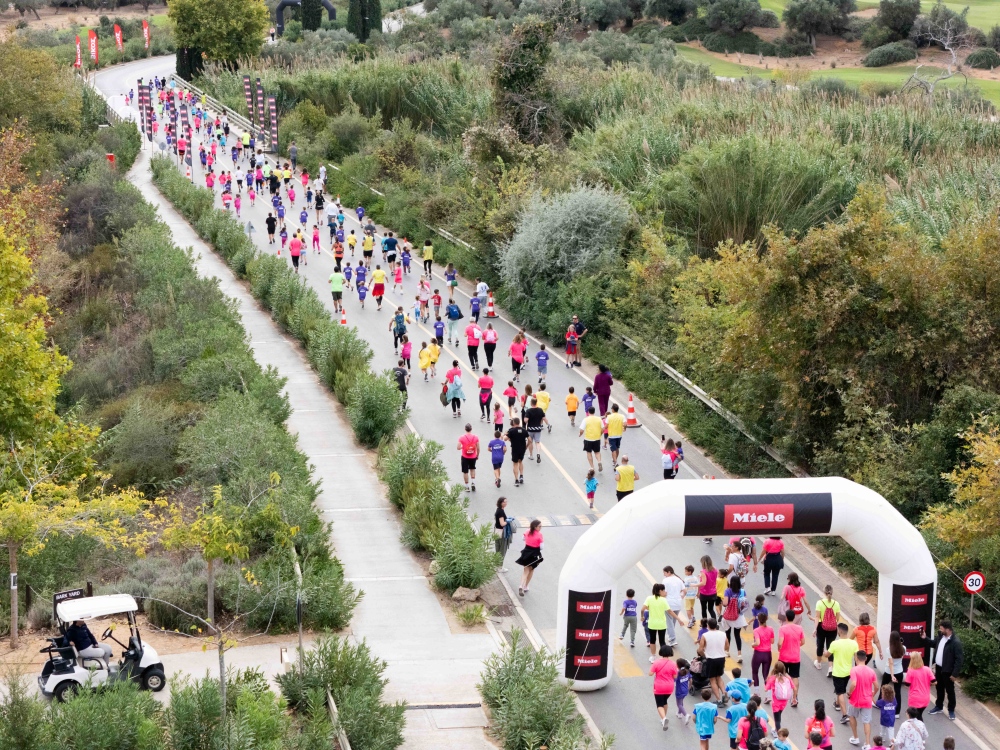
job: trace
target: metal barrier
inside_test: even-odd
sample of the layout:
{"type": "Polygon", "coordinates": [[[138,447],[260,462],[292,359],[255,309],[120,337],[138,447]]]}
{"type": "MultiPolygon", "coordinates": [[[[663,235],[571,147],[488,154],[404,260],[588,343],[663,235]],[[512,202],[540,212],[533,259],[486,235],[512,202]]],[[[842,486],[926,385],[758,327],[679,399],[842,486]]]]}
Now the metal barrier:
{"type": "Polygon", "coordinates": [[[176,83],[179,87],[187,89],[203,100],[208,107],[221,114],[225,114],[230,123],[253,135],[258,144],[267,143],[267,152],[272,153],[277,152],[277,144],[271,142],[269,130],[259,128],[247,117],[238,113],[207,94],[187,81],[172,73],[168,76],[168,80],[176,83]]]}
{"type": "Polygon", "coordinates": [[[327,699],[328,707],[331,719],[337,731],[337,738],[340,750],[352,750],[351,744],[345,732],[339,722],[339,713],[331,692],[328,688],[327,693],[327,699]]]}

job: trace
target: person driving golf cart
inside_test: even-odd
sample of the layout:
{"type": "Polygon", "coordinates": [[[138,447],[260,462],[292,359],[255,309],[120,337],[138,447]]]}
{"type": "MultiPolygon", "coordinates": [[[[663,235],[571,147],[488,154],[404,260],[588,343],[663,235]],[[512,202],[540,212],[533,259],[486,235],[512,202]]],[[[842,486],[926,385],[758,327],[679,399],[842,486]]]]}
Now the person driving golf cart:
{"type": "Polygon", "coordinates": [[[81,658],[91,657],[104,659],[106,663],[109,663],[113,655],[112,649],[109,645],[98,642],[83,620],[76,620],[65,630],[65,636],[75,647],[81,658]]]}

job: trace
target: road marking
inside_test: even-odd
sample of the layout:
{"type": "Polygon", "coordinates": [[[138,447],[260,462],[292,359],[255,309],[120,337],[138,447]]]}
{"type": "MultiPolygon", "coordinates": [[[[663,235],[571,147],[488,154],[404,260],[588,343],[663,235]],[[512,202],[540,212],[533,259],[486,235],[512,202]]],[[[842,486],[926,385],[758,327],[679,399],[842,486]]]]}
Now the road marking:
{"type": "Polygon", "coordinates": [[[647,673],[630,656],[631,649],[625,647],[622,641],[615,636],[613,642],[613,648],[616,653],[616,657],[614,661],[614,669],[619,678],[627,678],[644,677],[647,673]]]}

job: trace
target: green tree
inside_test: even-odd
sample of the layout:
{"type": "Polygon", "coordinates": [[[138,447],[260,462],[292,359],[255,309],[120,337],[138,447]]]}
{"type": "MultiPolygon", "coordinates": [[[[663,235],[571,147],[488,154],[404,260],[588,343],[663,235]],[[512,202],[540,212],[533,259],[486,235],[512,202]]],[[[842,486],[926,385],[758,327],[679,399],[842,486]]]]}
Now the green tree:
{"type": "Polygon", "coordinates": [[[625,0],[579,0],[584,22],[594,23],[601,32],[621,20],[626,19],[630,13],[625,0]]]}
{"type": "Polygon", "coordinates": [[[316,31],[320,28],[322,20],[322,6],[319,0],[302,0],[301,15],[301,19],[304,30],[316,31]]]}
{"type": "Polygon", "coordinates": [[[214,616],[215,594],[215,562],[234,563],[247,557],[248,547],[243,542],[243,524],[239,509],[232,507],[223,500],[221,486],[216,485],[212,490],[212,504],[203,503],[196,509],[194,517],[189,520],[184,518],[183,509],[177,505],[170,506],[168,525],[164,528],[161,538],[166,549],[179,549],[196,551],[206,561],[207,593],[206,620],[214,625],[216,621],[214,616]]]}
{"type": "Polygon", "coordinates": [[[373,32],[380,32],[382,25],[382,10],[380,0],[351,0],[348,9],[347,30],[356,36],[361,43],[365,43],[373,32]]]}
{"type": "Polygon", "coordinates": [[[517,25],[502,39],[490,78],[493,89],[493,104],[497,119],[513,128],[524,142],[538,144],[545,140],[553,123],[550,89],[545,79],[546,66],[551,56],[551,41],[554,29],[551,23],[536,18],[517,25]]]}
{"type": "Polygon", "coordinates": [[[811,45],[816,48],[816,34],[832,34],[839,33],[847,27],[848,15],[856,10],[855,0],[791,0],[783,13],[783,19],[789,29],[800,32],[806,35],[811,45]]]}
{"type": "Polygon", "coordinates": [[[53,56],[43,49],[32,49],[21,46],[16,35],[11,34],[0,45],[0,129],[8,127],[16,120],[32,130],[75,131],[79,129],[82,97],[68,70],[62,70],[53,56]]]}
{"type": "Polygon", "coordinates": [[[920,12],[921,0],[881,0],[878,13],[876,17],[876,22],[891,30],[900,38],[905,39],[909,34],[920,12]]]}
{"type": "Polygon", "coordinates": [[[713,31],[718,31],[729,34],[733,34],[754,26],[759,23],[762,15],[762,10],[758,0],[708,0],[704,4],[706,22],[713,31]]]}
{"type": "Polygon", "coordinates": [[[175,38],[177,47],[201,50],[207,60],[233,65],[242,57],[256,57],[265,38],[265,32],[270,21],[270,15],[264,0],[245,0],[239,3],[233,3],[226,0],[171,0],[167,12],[175,26],[175,38]]]}
{"type": "Polygon", "coordinates": [[[645,15],[648,17],[665,19],[674,25],[680,25],[697,12],[697,5],[695,0],[648,0],[645,9],[645,15]]]}

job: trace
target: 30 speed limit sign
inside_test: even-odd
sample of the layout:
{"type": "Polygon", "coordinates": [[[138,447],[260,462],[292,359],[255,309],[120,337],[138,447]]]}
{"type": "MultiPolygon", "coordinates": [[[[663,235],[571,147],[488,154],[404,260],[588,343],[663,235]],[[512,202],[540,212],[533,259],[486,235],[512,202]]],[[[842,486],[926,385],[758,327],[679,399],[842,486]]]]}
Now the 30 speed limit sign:
{"type": "Polygon", "coordinates": [[[982,592],[985,587],[985,577],[980,571],[973,571],[966,575],[964,579],[964,587],[967,593],[972,594],[977,594],[982,592]]]}

